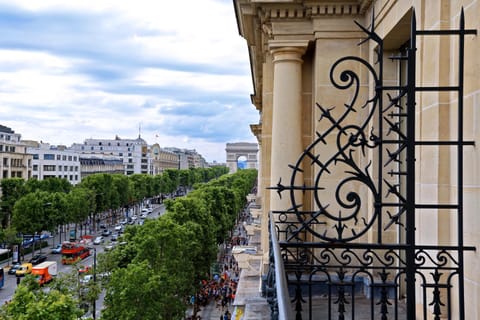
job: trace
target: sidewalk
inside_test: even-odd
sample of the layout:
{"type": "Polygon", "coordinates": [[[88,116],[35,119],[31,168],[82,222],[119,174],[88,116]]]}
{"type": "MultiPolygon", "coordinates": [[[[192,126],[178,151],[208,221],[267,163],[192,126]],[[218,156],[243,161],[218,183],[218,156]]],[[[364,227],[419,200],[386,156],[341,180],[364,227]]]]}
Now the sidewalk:
{"type": "MultiPolygon", "coordinates": [[[[202,320],[219,320],[221,315],[223,315],[222,309],[217,307],[216,306],[215,302],[210,302],[207,306],[202,308],[200,312],[196,314],[201,317],[202,320]]],[[[232,306],[228,311],[232,312],[233,308],[232,306]]]]}

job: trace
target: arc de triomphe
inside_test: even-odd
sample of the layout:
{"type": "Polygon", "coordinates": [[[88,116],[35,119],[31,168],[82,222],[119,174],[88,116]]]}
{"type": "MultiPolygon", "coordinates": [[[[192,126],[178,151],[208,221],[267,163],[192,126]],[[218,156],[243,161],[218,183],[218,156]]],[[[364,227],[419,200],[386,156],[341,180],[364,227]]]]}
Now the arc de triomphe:
{"type": "Polygon", "coordinates": [[[238,161],[239,157],[245,156],[247,160],[247,169],[252,169],[250,168],[258,169],[258,163],[257,159],[258,149],[258,143],[239,142],[237,143],[226,143],[226,163],[230,173],[235,173],[238,168],[238,161]]]}

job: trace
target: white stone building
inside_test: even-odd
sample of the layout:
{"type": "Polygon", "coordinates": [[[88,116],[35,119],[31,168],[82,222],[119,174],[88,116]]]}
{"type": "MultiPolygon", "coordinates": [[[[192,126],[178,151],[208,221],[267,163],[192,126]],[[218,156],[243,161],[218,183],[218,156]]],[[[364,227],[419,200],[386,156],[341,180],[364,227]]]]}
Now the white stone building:
{"type": "Polygon", "coordinates": [[[42,180],[53,177],[64,179],[68,180],[73,185],[78,184],[81,180],[81,169],[79,156],[76,152],[69,150],[64,146],[54,146],[47,143],[40,143],[32,141],[30,142],[26,142],[28,145],[27,152],[32,155],[32,178],[42,180]]]}
{"type": "Polygon", "coordinates": [[[140,137],[133,139],[122,139],[117,136],[113,139],[86,139],[83,144],[75,143],[70,148],[80,154],[82,158],[86,155],[107,155],[119,157],[123,160],[125,175],[138,174],[152,174],[149,169],[150,167],[150,158],[148,152],[148,146],[145,140],[140,137]]]}

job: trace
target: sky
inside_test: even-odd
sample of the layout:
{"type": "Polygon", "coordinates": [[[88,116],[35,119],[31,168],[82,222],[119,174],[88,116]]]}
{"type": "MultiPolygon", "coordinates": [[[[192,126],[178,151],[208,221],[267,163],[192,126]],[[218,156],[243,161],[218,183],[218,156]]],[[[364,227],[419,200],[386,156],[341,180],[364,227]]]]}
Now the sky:
{"type": "Polygon", "coordinates": [[[0,0],[0,123],[21,134],[23,140],[34,140],[55,145],[70,145],[74,143],[83,143],[85,139],[137,138],[139,134],[149,144],[159,143],[161,147],[173,147],[194,149],[208,161],[226,162],[225,146],[229,142],[258,142],[250,130],[250,124],[259,123],[259,114],[249,99],[253,92],[247,43],[239,34],[232,0],[14,0],[0,0]]]}

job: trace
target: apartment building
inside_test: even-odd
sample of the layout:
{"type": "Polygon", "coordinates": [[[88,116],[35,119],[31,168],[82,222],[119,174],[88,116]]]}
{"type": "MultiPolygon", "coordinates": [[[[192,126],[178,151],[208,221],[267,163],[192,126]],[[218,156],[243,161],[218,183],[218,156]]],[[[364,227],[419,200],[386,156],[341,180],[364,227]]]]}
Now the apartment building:
{"type": "Polygon", "coordinates": [[[139,137],[135,139],[123,139],[117,136],[113,139],[86,139],[83,144],[79,143],[74,143],[70,148],[74,151],[80,154],[81,158],[90,157],[95,157],[95,155],[107,155],[121,158],[123,162],[125,175],[138,174],[152,174],[148,150],[148,146],[145,140],[140,137],[140,134],[139,137]]]}
{"type": "Polygon", "coordinates": [[[194,149],[185,149],[173,147],[166,147],[165,150],[171,152],[176,153],[179,158],[179,169],[200,168],[204,168],[208,166],[206,160],[194,149]]]}
{"type": "Polygon", "coordinates": [[[32,178],[42,180],[54,177],[68,180],[73,185],[78,184],[81,180],[81,167],[79,155],[74,151],[67,149],[67,147],[62,145],[54,146],[47,143],[29,141],[25,143],[28,145],[27,152],[31,154],[33,158],[32,163],[32,178]]]}
{"type": "Polygon", "coordinates": [[[32,155],[27,153],[27,145],[21,141],[21,135],[15,132],[11,128],[1,125],[0,126],[0,172],[1,174],[0,179],[13,178],[18,178],[29,179],[32,175],[32,155]]]}
{"type": "Polygon", "coordinates": [[[169,169],[179,169],[180,163],[179,159],[179,155],[171,151],[161,148],[159,144],[157,143],[150,147],[149,152],[150,157],[151,161],[150,160],[151,166],[150,171],[154,175],[162,174],[164,170],[169,169]]]}

